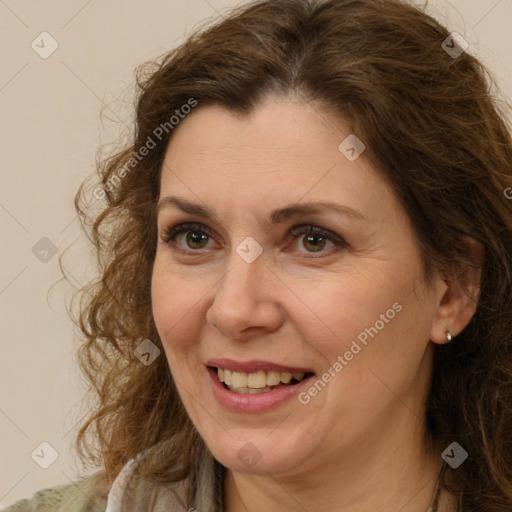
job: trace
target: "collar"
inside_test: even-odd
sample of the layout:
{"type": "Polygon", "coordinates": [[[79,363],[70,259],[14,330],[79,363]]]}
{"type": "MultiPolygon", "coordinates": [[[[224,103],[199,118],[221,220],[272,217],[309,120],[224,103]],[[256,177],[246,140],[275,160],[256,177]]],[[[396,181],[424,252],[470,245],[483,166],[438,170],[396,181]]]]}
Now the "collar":
{"type": "Polygon", "coordinates": [[[213,457],[204,444],[199,453],[198,463],[191,476],[182,481],[163,484],[151,482],[144,478],[137,459],[130,459],[121,470],[113,483],[109,492],[105,512],[189,512],[194,509],[203,512],[221,512],[223,508],[223,495],[224,469],[213,457]],[[193,507],[187,507],[187,489],[191,485],[194,490],[193,507]]]}

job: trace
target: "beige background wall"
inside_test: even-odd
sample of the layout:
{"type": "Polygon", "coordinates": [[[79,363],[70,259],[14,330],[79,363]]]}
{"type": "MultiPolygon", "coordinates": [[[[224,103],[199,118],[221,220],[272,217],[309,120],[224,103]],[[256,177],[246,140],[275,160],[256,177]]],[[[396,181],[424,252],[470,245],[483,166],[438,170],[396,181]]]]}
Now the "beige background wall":
{"type": "MultiPolygon", "coordinates": [[[[45,487],[66,483],[94,470],[82,468],[72,448],[76,426],[83,412],[79,402],[84,390],[74,357],[78,339],[65,310],[73,288],[63,282],[56,284],[46,299],[48,288],[59,281],[58,255],[72,243],[65,267],[77,283],[83,283],[90,272],[88,265],[89,252],[79,227],[72,203],[75,192],[82,179],[93,171],[96,149],[100,141],[107,142],[106,130],[100,126],[100,111],[107,103],[118,113],[123,104],[110,104],[115,98],[124,97],[130,104],[134,67],[180,43],[195,26],[239,3],[232,0],[172,0],[160,1],[82,0],[54,1],[0,0],[0,24],[2,65],[0,69],[1,154],[0,224],[2,231],[0,279],[1,343],[0,372],[0,509],[45,487]],[[46,35],[38,37],[45,30],[58,44],[56,51],[47,58],[41,58],[56,44],[46,35]]],[[[506,95],[512,98],[512,0],[440,0],[430,3],[429,11],[468,39],[470,49],[488,64],[506,95]]]]}

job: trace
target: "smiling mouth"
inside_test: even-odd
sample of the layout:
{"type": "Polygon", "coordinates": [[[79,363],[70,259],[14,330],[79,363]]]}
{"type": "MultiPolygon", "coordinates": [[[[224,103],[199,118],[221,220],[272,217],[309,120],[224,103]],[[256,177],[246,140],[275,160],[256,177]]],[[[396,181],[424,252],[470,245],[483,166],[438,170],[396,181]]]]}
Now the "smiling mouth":
{"type": "Polygon", "coordinates": [[[233,371],[217,367],[211,367],[216,373],[220,381],[226,389],[233,392],[243,394],[260,394],[284,387],[291,387],[314,375],[311,371],[306,373],[301,372],[293,373],[289,372],[269,371],[259,371],[251,373],[233,371]]]}

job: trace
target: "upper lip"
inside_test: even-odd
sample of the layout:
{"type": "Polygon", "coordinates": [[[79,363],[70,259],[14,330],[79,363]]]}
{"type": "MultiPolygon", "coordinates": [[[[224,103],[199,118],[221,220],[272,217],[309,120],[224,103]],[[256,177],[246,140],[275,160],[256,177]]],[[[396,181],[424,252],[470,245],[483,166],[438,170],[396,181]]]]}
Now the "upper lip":
{"type": "Polygon", "coordinates": [[[207,366],[225,369],[238,372],[253,373],[260,371],[264,371],[266,372],[271,371],[295,373],[313,373],[311,369],[303,367],[294,367],[268,361],[260,360],[238,361],[225,358],[220,358],[216,359],[209,359],[206,363],[207,366]]]}

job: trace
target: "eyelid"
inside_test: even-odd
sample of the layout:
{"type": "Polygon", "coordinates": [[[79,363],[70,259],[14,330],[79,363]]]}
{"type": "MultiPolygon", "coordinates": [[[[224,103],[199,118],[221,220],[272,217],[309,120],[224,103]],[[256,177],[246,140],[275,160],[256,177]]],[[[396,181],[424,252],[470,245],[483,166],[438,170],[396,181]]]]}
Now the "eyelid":
{"type": "Polygon", "coordinates": [[[328,239],[335,243],[342,245],[348,245],[343,238],[332,231],[328,229],[318,226],[314,224],[302,223],[304,224],[297,225],[291,228],[288,232],[292,235],[299,234],[307,234],[311,233],[328,239]]]}
{"type": "MultiPolygon", "coordinates": [[[[322,257],[324,255],[330,255],[337,249],[349,247],[347,243],[343,238],[332,231],[314,224],[302,223],[304,224],[294,225],[288,232],[286,237],[295,239],[300,234],[306,235],[311,234],[327,239],[337,247],[326,251],[318,251],[319,256],[315,256],[316,252],[300,251],[296,252],[309,254],[308,258],[322,257]]],[[[189,231],[204,234],[213,239],[212,233],[205,225],[198,222],[183,222],[162,230],[160,237],[164,245],[173,245],[173,249],[189,254],[195,253],[200,254],[204,253],[202,249],[197,250],[185,249],[171,241],[179,234],[189,232],[189,231]]]]}
{"type": "Polygon", "coordinates": [[[211,231],[206,228],[203,224],[196,222],[186,222],[184,223],[180,223],[168,228],[164,228],[161,233],[162,243],[167,244],[171,243],[172,239],[177,235],[181,233],[189,231],[198,232],[205,234],[213,238],[211,231]]]}

